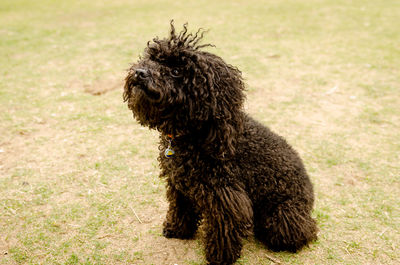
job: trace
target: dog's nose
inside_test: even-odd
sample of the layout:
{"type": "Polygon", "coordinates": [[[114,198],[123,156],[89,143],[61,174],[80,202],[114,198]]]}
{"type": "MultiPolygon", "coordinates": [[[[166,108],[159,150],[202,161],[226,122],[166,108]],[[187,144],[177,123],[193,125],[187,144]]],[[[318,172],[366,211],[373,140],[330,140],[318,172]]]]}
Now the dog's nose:
{"type": "Polygon", "coordinates": [[[135,70],[135,75],[138,79],[142,80],[147,78],[149,75],[149,74],[148,70],[143,69],[139,68],[135,70]]]}

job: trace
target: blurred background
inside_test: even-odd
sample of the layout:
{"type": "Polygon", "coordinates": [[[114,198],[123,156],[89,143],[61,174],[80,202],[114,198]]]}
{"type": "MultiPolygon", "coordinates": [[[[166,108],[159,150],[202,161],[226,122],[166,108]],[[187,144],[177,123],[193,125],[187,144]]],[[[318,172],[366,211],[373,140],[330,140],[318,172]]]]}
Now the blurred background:
{"type": "Polygon", "coordinates": [[[192,32],[201,27],[209,30],[202,42],[214,44],[216,48],[206,48],[242,70],[247,86],[246,111],[289,141],[300,153],[314,184],[316,196],[314,215],[320,228],[319,240],[297,254],[271,252],[251,237],[246,243],[239,264],[397,264],[399,260],[400,226],[400,70],[400,1],[344,0],[220,1],[199,0],[195,1],[61,0],[0,0],[0,264],[204,264],[203,246],[200,238],[201,230],[195,240],[185,241],[164,238],[161,234],[161,227],[167,208],[164,183],[158,178],[158,133],[138,126],[122,99],[123,81],[130,64],[138,59],[147,42],[156,36],[168,36],[170,19],[174,19],[177,30],[187,21],[192,32]]]}

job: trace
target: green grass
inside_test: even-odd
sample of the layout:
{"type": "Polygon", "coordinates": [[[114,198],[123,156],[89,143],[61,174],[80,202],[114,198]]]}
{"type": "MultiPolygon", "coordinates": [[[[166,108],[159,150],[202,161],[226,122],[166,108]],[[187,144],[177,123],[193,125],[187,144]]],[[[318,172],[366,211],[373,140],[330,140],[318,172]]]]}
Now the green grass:
{"type": "Polygon", "coordinates": [[[242,257],[237,264],[272,264],[267,255],[284,264],[396,264],[400,258],[400,183],[400,32],[397,25],[400,14],[400,3],[394,0],[374,1],[355,0],[351,1],[314,0],[308,1],[129,1],[125,0],[81,1],[52,1],[2,0],[0,6],[0,264],[204,264],[203,246],[200,240],[186,241],[164,239],[161,235],[161,225],[167,209],[164,184],[158,179],[157,146],[157,133],[140,127],[122,101],[122,80],[130,63],[137,59],[147,41],[156,36],[166,36],[171,18],[178,26],[187,21],[193,30],[199,27],[210,29],[204,41],[217,45],[210,50],[241,69],[248,85],[246,109],[250,114],[286,138],[301,154],[315,186],[316,202],[314,213],[320,227],[319,240],[297,254],[271,252],[251,238],[246,242],[242,257]],[[117,88],[99,96],[93,96],[85,90],[117,88]]]}

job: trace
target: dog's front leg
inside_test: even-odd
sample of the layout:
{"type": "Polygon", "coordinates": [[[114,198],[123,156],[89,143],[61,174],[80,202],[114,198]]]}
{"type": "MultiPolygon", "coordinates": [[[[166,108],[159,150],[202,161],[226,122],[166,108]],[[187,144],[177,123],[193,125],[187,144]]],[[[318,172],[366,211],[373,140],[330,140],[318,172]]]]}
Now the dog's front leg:
{"type": "Polygon", "coordinates": [[[169,202],[169,209],[167,213],[166,219],[163,225],[163,235],[168,238],[173,238],[188,239],[193,237],[197,229],[199,220],[199,215],[196,213],[193,205],[188,198],[187,198],[173,186],[170,183],[167,187],[167,198],[169,202]]]}
{"type": "Polygon", "coordinates": [[[253,212],[251,202],[247,194],[243,189],[235,187],[225,187],[208,192],[203,209],[205,209],[204,215],[206,238],[205,237],[206,257],[208,264],[218,265],[223,264],[233,264],[239,258],[242,247],[242,239],[252,233],[253,221],[253,212]]]}

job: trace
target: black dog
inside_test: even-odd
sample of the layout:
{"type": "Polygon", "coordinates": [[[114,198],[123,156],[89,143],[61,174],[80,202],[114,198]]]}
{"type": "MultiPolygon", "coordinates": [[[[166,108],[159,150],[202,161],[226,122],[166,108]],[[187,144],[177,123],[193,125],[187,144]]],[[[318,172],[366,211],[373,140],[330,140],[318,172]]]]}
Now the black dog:
{"type": "Polygon", "coordinates": [[[209,45],[198,45],[204,34],[200,29],[196,34],[188,34],[186,24],[183,31],[177,34],[171,21],[170,37],[163,39],[156,38],[149,42],[143,56],[129,71],[124,89],[124,99],[141,125],[156,129],[160,132],[160,157],[161,177],[166,179],[169,208],[164,225],[163,233],[165,237],[172,237],[186,239],[193,237],[201,219],[204,223],[206,258],[209,264],[232,264],[239,258],[242,247],[242,239],[252,233],[274,251],[281,251],[285,250],[295,252],[317,237],[316,223],[311,216],[314,198],[312,185],[299,156],[285,140],[254,120],[243,112],[244,84],[239,70],[223,61],[220,57],[199,49],[209,45]]]}

